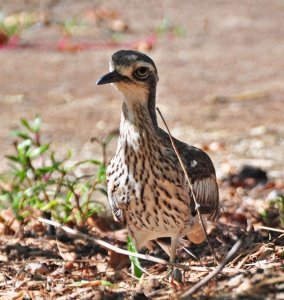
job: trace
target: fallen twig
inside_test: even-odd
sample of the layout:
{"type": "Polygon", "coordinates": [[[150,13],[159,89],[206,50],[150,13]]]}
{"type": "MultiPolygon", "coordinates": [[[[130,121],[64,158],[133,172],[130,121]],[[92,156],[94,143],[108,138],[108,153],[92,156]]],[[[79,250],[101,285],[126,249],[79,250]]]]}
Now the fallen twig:
{"type": "Polygon", "coordinates": [[[38,221],[39,221],[46,224],[52,225],[52,226],[60,228],[66,232],[78,237],[82,238],[82,239],[90,241],[115,252],[123,255],[135,257],[157,263],[174,267],[175,268],[183,270],[191,270],[204,272],[205,271],[210,271],[210,269],[209,268],[199,267],[192,266],[192,267],[180,264],[173,263],[159,258],[148,255],[144,255],[139,253],[130,252],[126,250],[122,249],[111,244],[100,239],[94,238],[88,235],[82,233],[78,231],[67,226],[61,224],[57,222],[40,217],[39,216],[38,221]]]}
{"type": "Polygon", "coordinates": [[[217,258],[214,252],[208,237],[206,230],[206,228],[199,209],[200,205],[197,201],[195,195],[193,187],[187,171],[182,160],[178,151],[176,147],[170,131],[164,118],[161,112],[158,107],[156,108],[168,132],[170,140],[176,155],[178,159],[184,173],[190,189],[192,197],[194,201],[195,206],[200,222],[202,226],[203,231],[205,235],[207,243],[214,258],[216,263],[218,262],[217,258]]]}
{"type": "Polygon", "coordinates": [[[189,297],[203,286],[206,284],[219,273],[220,273],[225,266],[239,250],[243,243],[243,239],[241,238],[236,242],[224,259],[217,267],[200,281],[192,287],[180,297],[184,300],[189,299],[189,297]]]}
{"type": "Polygon", "coordinates": [[[284,230],[283,229],[275,228],[264,226],[258,226],[257,229],[262,229],[266,230],[271,231],[282,233],[284,233],[284,230]]]}

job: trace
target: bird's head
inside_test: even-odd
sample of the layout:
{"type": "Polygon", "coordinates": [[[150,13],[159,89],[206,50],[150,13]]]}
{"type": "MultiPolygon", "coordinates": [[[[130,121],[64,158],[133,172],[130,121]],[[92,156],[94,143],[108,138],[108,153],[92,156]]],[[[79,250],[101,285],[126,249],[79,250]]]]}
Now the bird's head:
{"type": "Polygon", "coordinates": [[[141,52],[128,50],[120,50],[112,55],[110,62],[110,72],[100,78],[95,84],[99,85],[111,83],[124,95],[126,99],[132,102],[143,101],[147,101],[152,90],[156,91],[155,90],[157,84],[158,78],[157,69],[154,63],[151,58],[141,52]]]}

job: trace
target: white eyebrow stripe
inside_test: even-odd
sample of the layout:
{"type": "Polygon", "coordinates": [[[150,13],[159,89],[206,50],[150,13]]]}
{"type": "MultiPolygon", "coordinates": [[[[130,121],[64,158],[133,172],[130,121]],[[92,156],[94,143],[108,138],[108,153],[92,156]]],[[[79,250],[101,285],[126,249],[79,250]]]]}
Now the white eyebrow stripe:
{"type": "Polygon", "coordinates": [[[114,69],[113,64],[111,60],[109,62],[109,70],[110,72],[114,71],[115,67],[114,69]]]}
{"type": "Polygon", "coordinates": [[[151,72],[155,73],[155,69],[152,64],[145,62],[137,61],[139,62],[134,62],[132,65],[128,66],[118,65],[114,67],[112,62],[110,62],[109,71],[111,72],[115,69],[116,71],[122,75],[132,78],[132,74],[134,70],[140,67],[148,67],[151,72]]]}

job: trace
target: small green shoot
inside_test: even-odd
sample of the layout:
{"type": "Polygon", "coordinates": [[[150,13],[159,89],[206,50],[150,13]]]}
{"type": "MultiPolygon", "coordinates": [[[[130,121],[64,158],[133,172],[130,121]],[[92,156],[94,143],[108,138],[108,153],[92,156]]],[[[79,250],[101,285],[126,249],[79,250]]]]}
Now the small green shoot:
{"type": "MultiPolygon", "coordinates": [[[[143,272],[139,261],[137,257],[129,256],[129,258],[131,262],[131,266],[132,274],[137,278],[141,278],[141,277],[143,274],[143,272]]],[[[127,247],[128,251],[135,253],[137,253],[136,247],[135,246],[131,238],[128,235],[127,240],[127,247]]]]}
{"type": "Polygon", "coordinates": [[[186,35],[186,30],[184,27],[180,26],[174,26],[168,17],[164,17],[161,22],[160,22],[156,28],[156,33],[159,35],[169,34],[173,37],[182,37],[186,35]]]}
{"type": "Polygon", "coordinates": [[[0,30],[4,31],[9,37],[16,35],[20,35],[22,31],[29,28],[30,27],[34,24],[39,21],[39,17],[34,13],[24,12],[18,12],[20,13],[16,13],[8,15],[0,14],[0,30]]]}
{"type": "Polygon", "coordinates": [[[263,210],[263,211],[259,213],[265,223],[269,226],[280,226],[284,229],[284,194],[280,195],[274,199],[269,201],[269,203],[268,207],[263,210]]]}
{"type": "Polygon", "coordinates": [[[108,287],[113,285],[114,284],[110,282],[105,280],[96,280],[92,281],[80,280],[82,281],[77,281],[67,285],[69,287],[90,287],[94,286],[96,287],[102,285],[102,286],[106,286],[108,287]]]}
{"type": "Polygon", "coordinates": [[[281,224],[281,225],[284,229],[284,195],[282,194],[283,195],[279,195],[276,199],[272,201],[272,203],[274,206],[278,211],[281,224]]]}
{"type": "Polygon", "coordinates": [[[88,27],[88,23],[83,19],[77,16],[73,16],[69,18],[68,18],[64,21],[63,28],[64,33],[71,36],[81,34],[88,27]]]}

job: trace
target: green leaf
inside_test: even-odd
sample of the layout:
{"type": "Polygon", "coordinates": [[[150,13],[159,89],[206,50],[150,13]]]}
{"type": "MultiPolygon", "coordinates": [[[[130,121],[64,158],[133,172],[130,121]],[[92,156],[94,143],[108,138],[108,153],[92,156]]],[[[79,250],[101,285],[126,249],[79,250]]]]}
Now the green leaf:
{"type": "Polygon", "coordinates": [[[26,133],[22,131],[16,130],[14,131],[12,131],[10,135],[13,137],[17,137],[21,138],[25,140],[27,139],[31,139],[31,137],[26,133]]]}
{"type": "Polygon", "coordinates": [[[158,26],[157,25],[156,31],[158,34],[162,34],[168,32],[170,28],[170,22],[168,18],[166,17],[163,18],[163,19],[158,26]]]}
{"type": "Polygon", "coordinates": [[[32,140],[30,139],[26,139],[28,140],[25,140],[19,144],[17,146],[18,151],[22,153],[22,152],[26,152],[27,150],[31,145],[32,144],[32,140]]]}
{"type": "MultiPolygon", "coordinates": [[[[104,206],[99,203],[95,203],[95,204],[90,203],[87,211],[85,216],[86,220],[87,218],[94,215],[95,214],[102,214],[105,210],[104,206]],[[92,206],[93,204],[93,208],[92,206]]],[[[86,205],[84,205],[86,204],[82,205],[82,209],[85,209],[86,205]]]]}
{"type": "Polygon", "coordinates": [[[181,26],[176,26],[175,28],[174,26],[173,33],[176,37],[181,37],[186,36],[187,32],[185,28],[181,26]]]}
{"type": "Polygon", "coordinates": [[[17,156],[9,155],[5,155],[6,158],[10,160],[15,162],[19,162],[19,158],[17,156]]]}
{"type": "Polygon", "coordinates": [[[50,158],[53,164],[54,165],[58,165],[58,166],[69,160],[72,156],[72,154],[71,150],[68,150],[67,154],[65,156],[62,160],[58,161],[57,161],[55,157],[55,153],[53,152],[51,153],[50,158]]]}
{"type": "Polygon", "coordinates": [[[21,119],[21,123],[27,130],[28,128],[28,130],[33,132],[33,130],[31,126],[27,120],[23,118],[21,119]]]}
{"type": "Polygon", "coordinates": [[[92,164],[96,165],[100,165],[103,163],[97,160],[89,159],[87,160],[85,160],[77,162],[70,168],[70,170],[75,168],[83,164],[91,163],[92,164]]]}
{"type": "Polygon", "coordinates": [[[105,182],[106,180],[106,166],[102,164],[101,164],[98,171],[97,176],[97,177],[100,182],[105,182]]]}
{"type": "Polygon", "coordinates": [[[38,195],[34,195],[32,196],[27,198],[26,201],[27,205],[37,209],[42,209],[42,207],[43,207],[45,203],[43,199],[41,199],[38,195]]]}
{"type": "Polygon", "coordinates": [[[276,198],[275,203],[275,205],[278,211],[280,219],[281,224],[284,229],[284,195],[280,195],[276,198]]]}
{"type": "Polygon", "coordinates": [[[60,202],[56,199],[50,201],[40,209],[43,211],[47,211],[58,206],[58,202],[60,202]]]}
{"type": "Polygon", "coordinates": [[[31,214],[31,212],[27,210],[22,212],[19,214],[20,219],[24,220],[24,219],[28,218],[31,214]]]}
{"type": "Polygon", "coordinates": [[[44,144],[37,148],[33,149],[29,149],[26,154],[30,159],[33,159],[37,157],[48,150],[49,148],[49,144],[44,144]]]}
{"type": "Polygon", "coordinates": [[[37,176],[49,173],[54,171],[57,170],[56,166],[52,165],[53,166],[47,166],[41,167],[36,169],[35,172],[37,176]]]}
{"type": "Polygon", "coordinates": [[[71,204],[71,199],[73,195],[73,192],[72,191],[68,191],[68,192],[65,198],[66,203],[71,204]]]}
{"type": "Polygon", "coordinates": [[[108,145],[114,137],[118,136],[119,133],[118,130],[113,130],[115,131],[110,132],[105,139],[104,142],[105,145],[108,145]]]}
{"type": "Polygon", "coordinates": [[[110,282],[105,280],[101,280],[101,284],[104,286],[111,286],[114,284],[110,282]]]}
{"type": "Polygon", "coordinates": [[[34,133],[38,133],[40,129],[41,125],[41,119],[40,117],[36,117],[36,119],[34,120],[30,126],[31,126],[32,130],[34,133]]]}
{"type": "MultiPolygon", "coordinates": [[[[140,262],[139,261],[137,257],[129,256],[131,263],[132,274],[139,278],[142,276],[143,272],[141,268],[140,262]]],[[[135,246],[131,238],[128,235],[127,240],[127,247],[128,251],[135,253],[137,253],[136,247],[135,246]]]]}
{"type": "Polygon", "coordinates": [[[14,193],[8,192],[7,195],[9,195],[9,196],[11,203],[12,208],[15,213],[18,214],[20,208],[23,200],[23,194],[20,190],[20,192],[12,192],[14,193]]]}
{"type": "Polygon", "coordinates": [[[110,286],[114,285],[110,282],[105,280],[92,280],[94,281],[80,280],[82,281],[77,281],[67,285],[69,287],[78,287],[91,286],[89,287],[94,286],[96,286],[97,288],[98,284],[100,284],[104,286],[110,286]]]}
{"type": "Polygon", "coordinates": [[[46,182],[39,182],[38,184],[34,184],[34,185],[28,188],[24,191],[24,195],[28,197],[32,197],[33,195],[45,190],[47,186],[49,186],[55,183],[55,180],[50,180],[46,182]]]}
{"type": "Polygon", "coordinates": [[[15,176],[19,178],[21,182],[22,181],[26,178],[27,175],[25,170],[16,170],[15,172],[15,176]]]}

